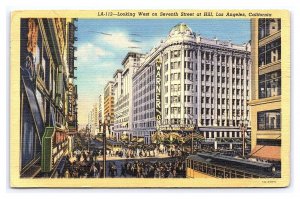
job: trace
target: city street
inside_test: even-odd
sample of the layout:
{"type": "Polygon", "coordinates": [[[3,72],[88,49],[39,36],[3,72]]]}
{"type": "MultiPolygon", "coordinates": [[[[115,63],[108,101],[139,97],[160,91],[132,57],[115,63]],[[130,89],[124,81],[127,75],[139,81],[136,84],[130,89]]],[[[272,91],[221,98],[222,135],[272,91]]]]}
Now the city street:
{"type": "MultiPolygon", "coordinates": [[[[21,136],[22,160],[20,173],[21,177],[88,178],[119,177],[156,178],[178,178],[188,175],[187,165],[191,166],[190,170],[199,169],[198,163],[222,165],[224,159],[233,162],[229,167],[235,166],[240,159],[252,161],[268,162],[275,165],[281,165],[281,134],[277,132],[281,127],[281,110],[280,103],[274,104],[274,111],[269,106],[261,107],[261,111],[252,113],[256,116],[250,123],[251,114],[250,109],[251,94],[250,85],[256,85],[259,98],[281,96],[281,71],[278,66],[269,72],[260,74],[257,82],[251,83],[251,36],[250,21],[228,21],[232,26],[247,30],[244,34],[237,34],[223,25],[223,21],[216,21],[216,26],[220,27],[219,36],[209,28],[201,28],[198,22],[191,20],[156,23],[154,27],[160,27],[155,39],[161,38],[158,44],[151,40],[153,28],[152,24],[145,28],[146,21],[137,20],[131,27],[126,23],[108,20],[82,20],[75,18],[58,19],[54,18],[49,20],[37,19],[22,19],[21,35],[24,36],[21,48],[22,104],[22,132],[21,136]],[[197,153],[207,153],[221,156],[214,164],[209,161],[199,159],[197,153]],[[275,137],[261,134],[264,130],[273,131],[275,137]],[[223,34],[232,35],[230,40],[219,39],[223,34]],[[107,27],[113,27],[129,34],[120,34],[107,27]],[[140,34],[148,37],[149,41],[138,38],[140,34]],[[125,41],[125,46],[118,46],[118,40],[125,41]],[[44,49],[53,48],[51,52],[43,53],[44,49]],[[188,155],[192,163],[185,165],[188,155]],[[205,33],[207,29],[207,37],[203,37],[198,33],[205,33]],[[96,34],[99,40],[93,40],[96,34]],[[104,59],[112,61],[107,64],[104,59]],[[194,159],[198,160],[193,167],[194,159]]],[[[259,67],[267,63],[281,61],[281,39],[274,34],[274,40],[266,48],[265,58],[260,60],[259,67]],[[266,51],[273,45],[273,52],[266,51]]],[[[272,29],[281,30],[281,19],[269,19],[256,22],[263,24],[273,24],[272,29]]],[[[223,166],[219,171],[225,176],[223,166]]],[[[276,166],[275,170],[280,170],[281,166],[276,166]]],[[[267,165],[269,169],[273,166],[267,165]]]]}

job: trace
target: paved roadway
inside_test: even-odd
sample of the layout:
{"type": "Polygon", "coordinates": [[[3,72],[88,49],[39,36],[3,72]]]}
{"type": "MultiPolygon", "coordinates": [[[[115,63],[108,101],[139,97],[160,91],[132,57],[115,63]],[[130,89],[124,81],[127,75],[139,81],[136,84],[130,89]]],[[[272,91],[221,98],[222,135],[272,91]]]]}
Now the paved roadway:
{"type": "MultiPolygon", "coordinates": [[[[157,156],[153,157],[138,157],[140,156],[133,158],[127,158],[116,156],[111,156],[107,155],[106,160],[107,160],[106,167],[106,176],[107,178],[111,178],[108,173],[109,171],[108,167],[110,162],[111,163],[114,162],[117,167],[117,176],[115,177],[121,177],[121,165],[125,163],[126,161],[130,161],[130,162],[139,160],[140,161],[148,161],[152,162],[161,161],[169,161],[173,159],[175,160],[176,159],[175,157],[171,157],[166,154],[158,154],[157,156]]],[[[93,146],[97,148],[102,148],[102,146],[103,146],[101,142],[92,139],[89,146],[93,146]]],[[[103,156],[97,156],[97,157],[96,161],[102,163],[103,159],[103,156]]],[[[70,162],[75,161],[76,157],[75,156],[70,158],[70,162]]],[[[134,177],[128,175],[125,177],[134,177]]],[[[91,148],[92,151],[92,147],[91,148]]]]}
{"type": "MultiPolygon", "coordinates": [[[[145,162],[149,162],[164,161],[171,161],[177,159],[172,157],[167,157],[163,158],[161,157],[159,158],[151,157],[148,158],[138,158],[126,159],[112,160],[108,160],[106,164],[107,166],[106,172],[106,176],[107,178],[111,178],[108,173],[108,166],[110,162],[114,162],[117,167],[117,176],[115,177],[121,178],[119,177],[124,178],[124,176],[121,176],[121,165],[125,163],[126,161],[131,162],[137,160],[141,160],[145,162]]],[[[135,176],[131,176],[126,174],[126,177],[131,177],[135,178],[135,176]]]]}

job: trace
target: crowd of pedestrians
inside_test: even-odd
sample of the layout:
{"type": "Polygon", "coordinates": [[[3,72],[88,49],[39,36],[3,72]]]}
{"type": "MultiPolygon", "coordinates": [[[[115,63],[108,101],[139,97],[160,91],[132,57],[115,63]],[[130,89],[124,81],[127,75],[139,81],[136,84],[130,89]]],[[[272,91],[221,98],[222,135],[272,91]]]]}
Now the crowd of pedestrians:
{"type": "Polygon", "coordinates": [[[163,155],[173,157],[181,156],[183,154],[181,149],[178,147],[165,147],[167,146],[156,147],[153,149],[147,149],[147,148],[143,146],[138,146],[140,147],[122,148],[124,149],[113,151],[115,150],[107,150],[107,156],[110,157],[118,157],[126,159],[130,158],[134,158],[153,157],[157,157],[161,155],[163,155]]]}
{"type": "Polygon", "coordinates": [[[125,162],[125,163],[121,165],[121,172],[120,177],[127,177],[129,176],[139,178],[172,178],[185,177],[185,163],[184,158],[177,158],[174,160],[175,159],[170,160],[148,161],[142,161],[138,160],[138,161],[125,162]]]}
{"type": "MultiPolygon", "coordinates": [[[[123,177],[154,178],[177,177],[184,176],[185,167],[184,164],[184,158],[185,154],[178,148],[172,148],[163,146],[161,147],[157,147],[153,149],[148,149],[141,147],[123,149],[112,153],[112,151],[107,151],[107,157],[117,156],[121,158],[118,164],[115,163],[118,161],[107,161],[107,177],[123,177]],[[156,158],[163,154],[165,154],[164,158],[156,158]],[[149,158],[149,161],[146,161],[145,157],[149,158]]],[[[66,156],[66,157],[63,169],[57,171],[57,177],[62,178],[99,178],[103,177],[103,163],[99,157],[102,156],[101,151],[93,150],[95,151],[79,150],[75,150],[74,152],[66,156]]]]}
{"type": "Polygon", "coordinates": [[[73,178],[90,178],[103,177],[103,164],[96,160],[95,156],[91,153],[85,151],[81,152],[76,151],[78,152],[74,153],[74,157],[67,155],[64,167],[61,171],[58,171],[58,176],[56,177],[73,178]]]}

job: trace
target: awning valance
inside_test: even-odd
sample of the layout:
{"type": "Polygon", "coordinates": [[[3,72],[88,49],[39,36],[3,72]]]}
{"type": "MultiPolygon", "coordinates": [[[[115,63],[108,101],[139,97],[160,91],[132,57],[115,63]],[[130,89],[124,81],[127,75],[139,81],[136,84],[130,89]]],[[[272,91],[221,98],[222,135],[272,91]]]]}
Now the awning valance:
{"type": "Polygon", "coordinates": [[[268,146],[258,145],[252,150],[251,155],[251,157],[258,158],[266,160],[275,161],[280,161],[281,159],[281,147],[279,146],[268,146]]]}

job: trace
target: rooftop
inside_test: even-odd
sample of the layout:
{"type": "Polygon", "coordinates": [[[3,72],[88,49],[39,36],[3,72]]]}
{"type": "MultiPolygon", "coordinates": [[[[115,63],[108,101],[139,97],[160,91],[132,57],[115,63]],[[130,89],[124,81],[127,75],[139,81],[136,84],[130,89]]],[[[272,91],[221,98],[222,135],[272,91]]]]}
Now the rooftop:
{"type": "Polygon", "coordinates": [[[171,31],[169,33],[169,37],[171,37],[179,35],[184,35],[195,36],[195,35],[190,27],[189,27],[184,23],[180,23],[176,25],[171,29],[171,31]]]}

